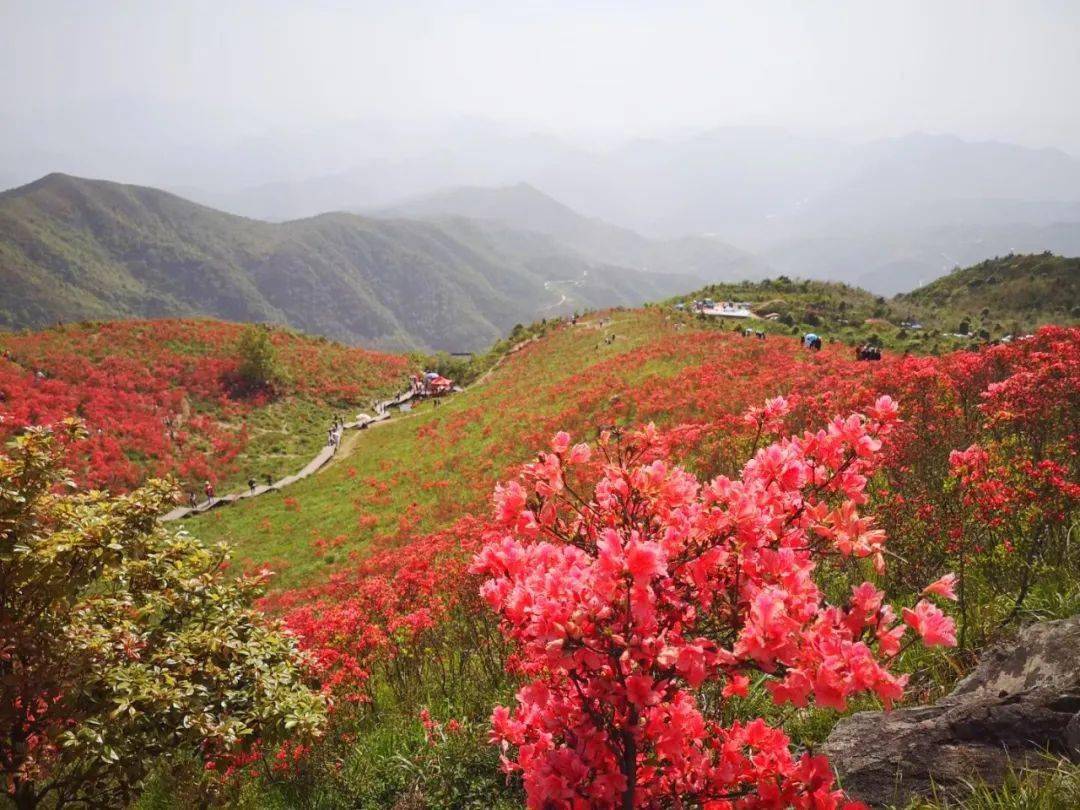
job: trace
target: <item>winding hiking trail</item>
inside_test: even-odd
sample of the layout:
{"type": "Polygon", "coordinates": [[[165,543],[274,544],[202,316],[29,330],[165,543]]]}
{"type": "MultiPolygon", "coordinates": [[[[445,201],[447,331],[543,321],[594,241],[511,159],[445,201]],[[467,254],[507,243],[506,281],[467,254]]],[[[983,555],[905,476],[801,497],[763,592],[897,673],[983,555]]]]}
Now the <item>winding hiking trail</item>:
{"type": "MultiPolygon", "coordinates": [[[[214,498],[195,506],[179,506],[159,517],[160,522],[170,522],[205,513],[213,509],[280,490],[319,471],[337,456],[343,444],[347,446],[341,457],[350,455],[359,436],[355,436],[336,445],[326,445],[298,472],[280,479],[268,485],[260,485],[214,498]]],[[[375,403],[375,417],[361,414],[357,420],[343,425],[343,431],[367,429],[388,422],[391,417],[389,409],[410,401],[416,396],[413,391],[407,390],[390,399],[375,403]]],[[[485,372],[467,387],[472,388],[485,382],[490,376],[507,358],[540,339],[538,334],[514,345],[485,372]]],[[[464,389],[455,389],[458,394],[464,389]]]]}
{"type": "MultiPolygon", "coordinates": [[[[218,507],[231,504],[241,500],[252,498],[274,491],[278,491],[291,484],[308,477],[318,471],[334,458],[340,446],[327,444],[298,472],[280,479],[268,485],[262,485],[217,497],[194,507],[186,506],[179,506],[161,516],[159,520],[163,522],[173,521],[204,513],[218,507]]],[[[356,421],[343,424],[343,430],[357,430],[388,421],[390,417],[389,408],[409,402],[416,395],[411,390],[405,391],[390,399],[375,403],[375,417],[362,413],[356,421]]]]}

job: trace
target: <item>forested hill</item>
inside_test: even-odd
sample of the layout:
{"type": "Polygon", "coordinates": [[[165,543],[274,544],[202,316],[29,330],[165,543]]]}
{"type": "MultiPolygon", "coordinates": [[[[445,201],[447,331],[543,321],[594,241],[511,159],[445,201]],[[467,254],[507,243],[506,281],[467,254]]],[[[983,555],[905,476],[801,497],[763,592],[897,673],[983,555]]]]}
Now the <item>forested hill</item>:
{"type": "Polygon", "coordinates": [[[542,234],[517,234],[495,224],[466,221],[422,222],[334,213],[278,224],[232,216],[156,189],[51,174],[31,184],[0,193],[0,262],[5,284],[0,300],[0,327],[11,329],[88,319],[206,315],[236,321],[272,321],[347,342],[381,347],[465,350],[485,347],[516,324],[585,307],[635,304],[697,286],[688,277],[647,273],[590,261],[542,234]]]}

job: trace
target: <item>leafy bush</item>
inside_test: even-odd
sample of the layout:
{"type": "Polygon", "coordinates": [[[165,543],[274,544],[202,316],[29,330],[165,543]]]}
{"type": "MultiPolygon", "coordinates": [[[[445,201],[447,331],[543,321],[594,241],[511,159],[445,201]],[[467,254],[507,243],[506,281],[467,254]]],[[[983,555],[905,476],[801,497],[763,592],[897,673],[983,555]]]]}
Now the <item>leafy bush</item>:
{"type": "Polygon", "coordinates": [[[262,587],[262,578],[225,576],[225,550],[206,548],[184,533],[172,534],[159,527],[156,517],[172,503],[173,487],[157,479],[127,496],[112,498],[99,491],[77,492],[58,465],[65,443],[77,441],[85,434],[79,424],[67,421],[56,433],[33,428],[17,438],[0,463],[0,598],[4,620],[0,626],[0,699],[6,708],[0,736],[0,761],[10,796],[19,808],[34,808],[46,799],[58,805],[80,802],[93,806],[118,806],[128,803],[155,759],[192,751],[208,757],[227,755],[260,739],[264,745],[286,738],[302,739],[317,734],[325,717],[325,700],[305,683],[295,643],[250,606],[262,587]]]}

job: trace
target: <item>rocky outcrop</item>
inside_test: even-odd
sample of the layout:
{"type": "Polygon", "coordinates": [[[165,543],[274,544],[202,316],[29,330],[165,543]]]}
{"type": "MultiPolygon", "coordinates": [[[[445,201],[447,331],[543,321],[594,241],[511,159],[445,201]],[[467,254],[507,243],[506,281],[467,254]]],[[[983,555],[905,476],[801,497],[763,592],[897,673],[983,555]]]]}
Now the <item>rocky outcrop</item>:
{"type": "Polygon", "coordinates": [[[936,705],[882,712],[862,712],[840,721],[823,748],[837,770],[845,792],[875,807],[903,804],[916,795],[960,796],[972,781],[998,782],[1011,767],[1036,766],[1046,761],[1045,753],[1080,759],[1080,615],[1069,619],[1037,624],[1023,630],[1015,641],[986,652],[975,671],[936,705]]]}

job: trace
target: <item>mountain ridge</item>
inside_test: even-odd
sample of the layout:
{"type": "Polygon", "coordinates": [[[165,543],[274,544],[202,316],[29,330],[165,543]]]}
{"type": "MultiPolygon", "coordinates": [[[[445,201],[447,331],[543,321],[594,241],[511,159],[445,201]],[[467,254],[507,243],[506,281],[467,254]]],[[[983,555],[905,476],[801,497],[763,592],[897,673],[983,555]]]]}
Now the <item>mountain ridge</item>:
{"type": "Polygon", "coordinates": [[[533,244],[528,252],[508,250],[514,240],[479,227],[395,219],[379,219],[337,211],[275,224],[225,213],[160,190],[54,173],[0,195],[0,262],[9,276],[0,321],[7,329],[44,325],[56,320],[206,315],[230,320],[276,322],[344,341],[386,348],[477,349],[491,343],[517,322],[592,306],[635,304],[685,287],[689,279],[637,272],[587,261],[555,243],[533,244]],[[581,282],[555,293],[550,282],[565,278],[569,267],[581,282]]]}
{"type": "Polygon", "coordinates": [[[654,239],[602,219],[581,214],[530,183],[523,181],[512,185],[500,186],[461,186],[445,189],[408,200],[374,213],[384,215],[404,215],[412,218],[433,219],[449,216],[496,220],[519,230],[535,231],[552,237],[591,260],[665,273],[685,273],[716,278],[736,271],[745,277],[762,277],[770,269],[756,257],[718,239],[702,235],[663,239],[654,239]]]}

